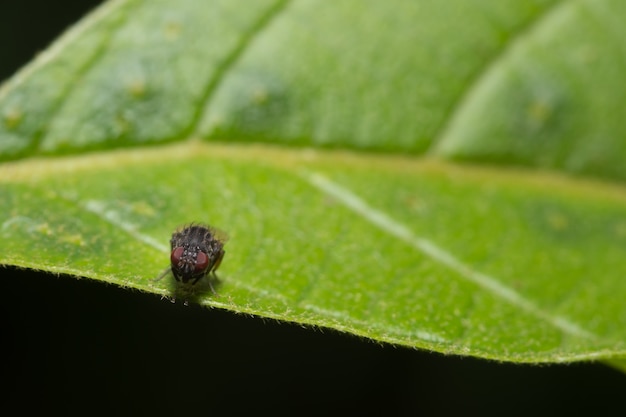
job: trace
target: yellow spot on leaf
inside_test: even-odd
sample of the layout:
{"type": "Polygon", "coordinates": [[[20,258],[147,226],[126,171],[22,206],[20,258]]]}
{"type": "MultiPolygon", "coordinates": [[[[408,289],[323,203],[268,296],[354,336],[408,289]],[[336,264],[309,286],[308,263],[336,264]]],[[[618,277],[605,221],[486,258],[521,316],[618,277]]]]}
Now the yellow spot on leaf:
{"type": "Polygon", "coordinates": [[[181,29],[181,27],[179,23],[175,22],[169,22],[165,27],[165,37],[169,40],[174,40],[180,37],[181,29]]]}
{"type": "Polygon", "coordinates": [[[4,115],[4,122],[5,126],[9,129],[13,129],[17,127],[20,123],[23,117],[23,113],[20,111],[16,109],[9,109],[4,115]]]}
{"type": "Polygon", "coordinates": [[[132,97],[136,98],[140,98],[144,96],[146,92],[146,84],[144,80],[142,79],[136,79],[127,84],[127,90],[132,97]]]}
{"type": "Polygon", "coordinates": [[[553,230],[560,231],[567,229],[569,225],[569,221],[566,216],[559,213],[550,213],[547,219],[548,223],[553,230]]]}
{"type": "Polygon", "coordinates": [[[60,241],[66,243],[72,244],[73,245],[82,247],[85,246],[85,242],[81,234],[73,234],[71,235],[64,235],[60,237],[60,241]]]}
{"type": "Polygon", "coordinates": [[[155,209],[145,201],[139,201],[141,202],[136,202],[132,204],[132,211],[142,216],[150,217],[154,217],[156,213],[155,209]]]}
{"type": "Polygon", "coordinates": [[[35,226],[34,230],[39,233],[46,236],[50,236],[54,233],[48,224],[49,223],[43,223],[36,226],[35,226]]]}

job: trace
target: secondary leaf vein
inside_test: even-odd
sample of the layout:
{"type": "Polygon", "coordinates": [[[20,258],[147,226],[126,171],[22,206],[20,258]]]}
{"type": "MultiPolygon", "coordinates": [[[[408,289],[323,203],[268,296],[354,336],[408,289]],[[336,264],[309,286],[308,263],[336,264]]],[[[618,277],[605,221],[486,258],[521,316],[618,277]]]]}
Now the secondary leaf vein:
{"type": "Polygon", "coordinates": [[[583,338],[594,339],[599,337],[566,318],[549,313],[511,288],[503,284],[493,277],[475,270],[452,254],[426,238],[415,235],[408,227],[373,207],[351,191],[332,181],[319,173],[306,173],[302,176],[313,186],[336,199],[350,209],[384,231],[404,241],[439,263],[458,273],[462,277],[474,283],[498,297],[536,317],[549,323],[563,332],[569,335],[583,338]]]}
{"type": "Polygon", "coordinates": [[[268,26],[271,21],[283,11],[289,2],[289,0],[280,0],[267,10],[265,14],[261,15],[256,23],[247,33],[243,33],[239,43],[235,47],[217,70],[213,79],[209,81],[205,89],[199,102],[200,103],[187,131],[188,137],[199,136],[198,128],[201,119],[210,103],[212,95],[224,77],[246,50],[255,38],[255,36],[268,26]]]}
{"type": "Polygon", "coordinates": [[[136,225],[126,220],[116,211],[111,209],[107,209],[106,205],[102,202],[97,200],[89,200],[79,205],[86,210],[96,215],[102,219],[115,226],[118,227],[139,241],[148,245],[162,252],[167,252],[170,250],[168,246],[148,235],[140,233],[136,225]]]}
{"type": "Polygon", "coordinates": [[[453,121],[461,111],[483,82],[484,79],[490,76],[494,69],[502,59],[525,35],[532,31],[560,10],[562,6],[571,2],[559,1],[547,9],[536,19],[532,20],[515,33],[510,39],[491,59],[487,60],[483,66],[469,79],[466,87],[451,105],[438,130],[434,132],[431,144],[431,152],[435,150],[446,134],[453,121]]]}
{"type": "MultiPolygon", "coordinates": [[[[140,2],[134,4],[121,0],[108,3],[101,7],[88,18],[83,20],[57,42],[38,59],[34,62],[32,68],[28,67],[24,70],[24,74],[18,77],[18,82],[22,82],[25,79],[37,68],[42,67],[62,53],[65,49],[66,45],[75,41],[83,32],[88,30],[97,22],[106,18],[125,6],[138,6],[140,2]]],[[[109,46],[110,41],[114,33],[113,27],[101,40],[99,45],[91,51],[91,55],[77,70],[73,77],[77,79],[85,76],[85,75],[103,55],[109,46]]],[[[62,108],[66,98],[77,88],[80,87],[80,83],[72,82],[68,82],[60,87],[62,90],[57,99],[52,105],[48,115],[48,122],[41,126],[47,126],[56,116],[62,108]]],[[[33,140],[33,147],[39,147],[43,137],[46,133],[46,127],[42,127],[35,134],[33,140]]],[[[124,19],[119,19],[116,28],[121,26],[128,20],[124,19]]],[[[127,17],[131,13],[127,11],[127,17]]]]}

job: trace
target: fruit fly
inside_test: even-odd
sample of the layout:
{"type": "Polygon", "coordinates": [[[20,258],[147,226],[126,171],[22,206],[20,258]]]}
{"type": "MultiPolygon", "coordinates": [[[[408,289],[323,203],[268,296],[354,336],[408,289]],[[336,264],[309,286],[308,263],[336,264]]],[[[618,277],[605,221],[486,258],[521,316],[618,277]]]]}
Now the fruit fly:
{"type": "MultiPolygon", "coordinates": [[[[171,264],[156,280],[163,278],[170,270],[177,282],[187,283],[191,281],[191,286],[202,278],[211,273],[216,277],[215,272],[220,265],[225,253],[223,248],[226,239],[223,233],[209,226],[191,224],[180,229],[174,232],[170,240],[171,246],[170,260],[171,264]]],[[[209,279],[209,285],[214,294],[215,291],[209,279]]]]}

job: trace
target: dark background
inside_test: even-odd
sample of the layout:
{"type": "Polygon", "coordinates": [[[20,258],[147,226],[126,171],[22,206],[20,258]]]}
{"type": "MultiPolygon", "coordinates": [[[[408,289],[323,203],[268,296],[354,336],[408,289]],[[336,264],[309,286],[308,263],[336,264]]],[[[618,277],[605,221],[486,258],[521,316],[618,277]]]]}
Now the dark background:
{"type": "Polygon", "coordinates": [[[626,416],[626,376],[602,364],[577,364],[565,366],[538,366],[503,364],[475,359],[454,357],[380,344],[330,330],[308,329],[295,325],[161,300],[158,296],[127,290],[85,279],[81,280],[13,269],[0,269],[3,300],[1,311],[5,366],[1,373],[8,380],[9,390],[4,392],[10,402],[16,401],[21,411],[43,413],[76,411],[100,414],[174,415],[214,413],[218,415],[246,414],[281,415],[534,415],[626,416]]]}
{"type": "MultiPolygon", "coordinates": [[[[602,364],[577,364],[565,366],[522,366],[448,356],[379,344],[329,330],[314,329],[191,306],[173,304],[158,297],[95,282],[8,268],[0,269],[3,366],[1,373],[5,387],[0,398],[4,409],[20,410],[20,414],[36,413],[176,415],[236,414],[299,415],[327,414],[390,415],[626,415],[626,376],[602,364]]],[[[0,0],[0,80],[5,80],[47,46],[59,34],[100,1],[72,0],[0,0]]]]}

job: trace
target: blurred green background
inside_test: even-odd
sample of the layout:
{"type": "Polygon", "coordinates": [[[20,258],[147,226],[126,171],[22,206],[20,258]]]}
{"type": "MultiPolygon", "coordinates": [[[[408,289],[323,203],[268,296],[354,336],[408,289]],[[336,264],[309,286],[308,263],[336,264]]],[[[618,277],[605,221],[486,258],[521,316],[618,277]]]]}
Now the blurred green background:
{"type": "MultiPolygon", "coordinates": [[[[4,390],[4,408],[19,407],[20,412],[82,411],[92,414],[170,414],[174,413],[229,414],[260,412],[273,415],[353,414],[366,415],[443,415],[460,414],[501,415],[626,415],[626,375],[600,364],[578,364],[566,366],[521,366],[453,357],[378,344],[329,330],[309,329],[207,309],[170,303],[153,296],[88,281],[8,268],[1,269],[3,333],[6,358],[2,374],[10,387],[4,390]]],[[[100,2],[90,1],[1,0],[0,5],[0,80],[5,80],[53,41],[61,32],[100,2]]]]}

